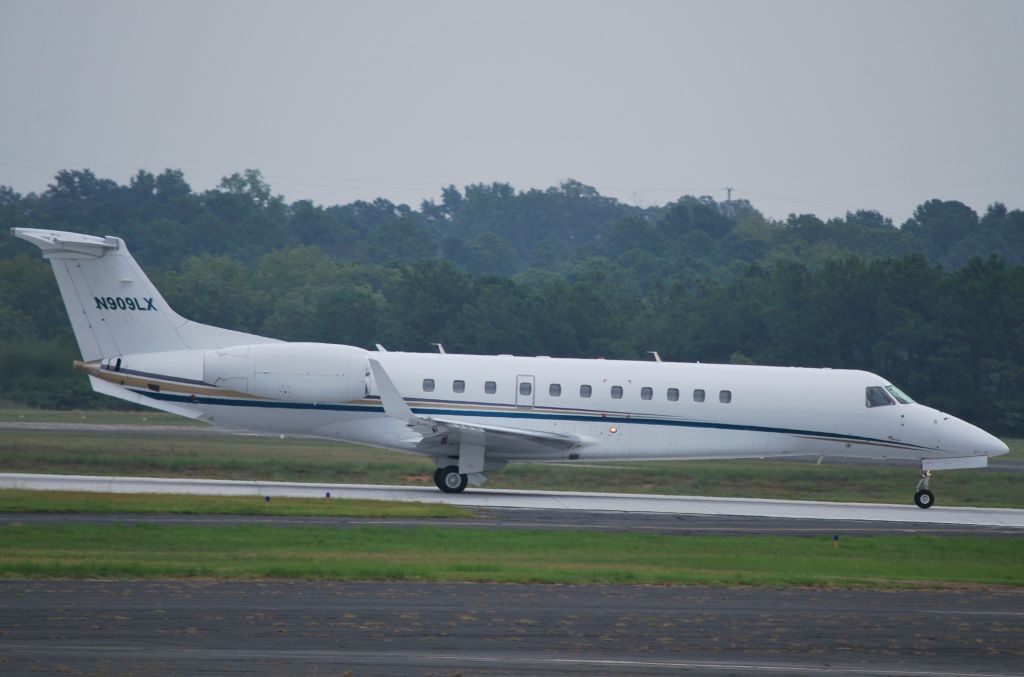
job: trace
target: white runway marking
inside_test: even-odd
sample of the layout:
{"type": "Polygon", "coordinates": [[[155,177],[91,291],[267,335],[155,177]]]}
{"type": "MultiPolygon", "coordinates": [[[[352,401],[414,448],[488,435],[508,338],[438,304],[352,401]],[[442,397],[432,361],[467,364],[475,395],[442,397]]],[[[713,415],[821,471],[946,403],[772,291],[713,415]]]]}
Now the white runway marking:
{"type": "Polygon", "coordinates": [[[962,507],[939,507],[923,510],[911,505],[856,503],[837,503],[783,500],[599,493],[471,489],[462,494],[444,494],[430,487],[212,480],[0,473],[0,488],[125,493],[324,498],[329,493],[332,498],[367,499],[448,504],[481,507],[622,512],[841,520],[1010,527],[1024,529],[1024,510],[962,507]]]}

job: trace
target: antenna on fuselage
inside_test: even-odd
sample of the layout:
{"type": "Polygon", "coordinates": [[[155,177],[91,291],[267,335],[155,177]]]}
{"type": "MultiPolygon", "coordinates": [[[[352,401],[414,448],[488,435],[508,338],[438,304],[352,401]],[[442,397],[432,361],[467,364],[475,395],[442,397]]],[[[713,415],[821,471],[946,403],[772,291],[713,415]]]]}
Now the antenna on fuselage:
{"type": "Polygon", "coordinates": [[[653,356],[655,361],[660,363],[662,360],[658,352],[659,351],[647,351],[647,353],[652,355],[653,356]]]}
{"type": "Polygon", "coordinates": [[[380,343],[376,343],[375,345],[378,351],[381,352],[388,352],[380,343]]]}
{"type": "Polygon", "coordinates": [[[437,347],[439,353],[442,354],[446,354],[443,344],[439,343],[431,343],[431,345],[437,347]]]}

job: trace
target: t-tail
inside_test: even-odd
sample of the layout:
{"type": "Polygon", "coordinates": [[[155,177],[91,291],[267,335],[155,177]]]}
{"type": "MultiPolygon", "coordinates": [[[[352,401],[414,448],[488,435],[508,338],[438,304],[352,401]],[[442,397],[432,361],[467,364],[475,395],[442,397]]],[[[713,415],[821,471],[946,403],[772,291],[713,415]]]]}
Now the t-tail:
{"type": "MultiPolygon", "coordinates": [[[[39,247],[52,266],[87,373],[93,373],[101,362],[118,360],[120,356],[214,349],[247,344],[279,343],[273,339],[189,321],[172,309],[135,260],[122,239],[111,236],[102,237],[52,230],[13,228],[14,235],[39,247]]],[[[91,383],[96,391],[134,401],[137,397],[94,378],[91,383]]]]}
{"type": "Polygon", "coordinates": [[[13,228],[12,234],[38,246],[53,268],[83,360],[87,362],[119,355],[186,350],[219,348],[233,345],[272,342],[276,340],[188,321],[173,310],[133,258],[122,239],[110,236],[102,237],[51,230],[13,228]]]}

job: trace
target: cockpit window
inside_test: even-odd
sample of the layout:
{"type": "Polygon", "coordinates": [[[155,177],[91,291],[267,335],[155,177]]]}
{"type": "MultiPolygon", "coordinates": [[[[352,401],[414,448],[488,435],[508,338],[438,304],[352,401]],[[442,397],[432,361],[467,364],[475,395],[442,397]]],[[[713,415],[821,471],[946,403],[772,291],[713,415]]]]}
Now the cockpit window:
{"type": "Polygon", "coordinates": [[[869,408],[881,406],[895,405],[895,401],[887,394],[886,389],[880,386],[872,386],[866,388],[866,406],[869,408]]]}
{"type": "Polygon", "coordinates": [[[915,401],[894,385],[890,385],[885,388],[900,404],[908,404],[915,403],[915,401]]]}

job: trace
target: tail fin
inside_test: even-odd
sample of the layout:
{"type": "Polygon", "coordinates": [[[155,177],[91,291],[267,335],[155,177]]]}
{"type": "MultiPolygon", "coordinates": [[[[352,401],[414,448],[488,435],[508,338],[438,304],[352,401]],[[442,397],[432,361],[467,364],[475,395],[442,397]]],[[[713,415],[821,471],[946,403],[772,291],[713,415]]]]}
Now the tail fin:
{"type": "Polygon", "coordinates": [[[185,319],[173,311],[130,254],[123,240],[116,237],[100,237],[68,232],[20,228],[13,228],[13,234],[40,247],[45,258],[50,259],[84,362],[121,355],[178,350],[219,348],[233,345],[276,342],[276,340],[196,323],[185,319]]]}

